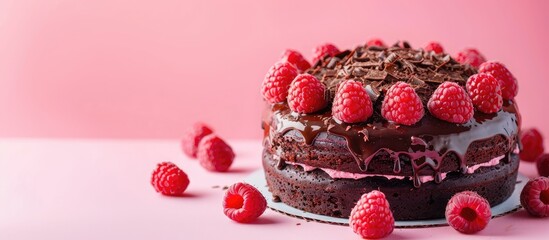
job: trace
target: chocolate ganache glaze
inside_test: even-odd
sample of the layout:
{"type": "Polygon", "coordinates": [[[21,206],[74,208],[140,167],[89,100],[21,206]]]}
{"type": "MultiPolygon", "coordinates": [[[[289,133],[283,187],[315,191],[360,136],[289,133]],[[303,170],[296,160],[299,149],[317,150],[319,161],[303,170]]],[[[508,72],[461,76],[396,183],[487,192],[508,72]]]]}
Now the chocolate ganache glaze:
{"type": "Polygon", "coordinates": [[[315,167],[331,167],[337,170],[355,173],[388,173],[371,168],[375,161],[393,161],[390,175],[411,176],[415,187],[421,187],[420,176],[432,175],[437,183],[442,180],[441,173],[453,171],[466,172],[468,166],[486,162],[499,155],[511,154],[518,144],[517,137],[520,124],[520,115],[514,100],[505,100],[502,108],[498,113],[488,114],[476,111],[473,118],[464,124],[455,124],[437,119],[427,111],[419,122],[410,126],[400,125],[386,120],[381,116],[380,109],[385,93],[394,83],[401,81],[409,83],[420,97],[425,107],[432,93],[442,82],[451,81],[463,86],[470,75],[475,74],[476,70],[468,65],[461,65],[448,55],[412,49],[404,42],[388,48],[360,46],[351,51],[347,50],[333,57],[326,57],[318,62],[306,72],[317,77],[326,87],[326,102],[332,102],[339,83],[349,79],[362,82],[369,94],[374,106],[374,114],[366,122],[357,124],[346,124],[332,117],[330,105],[315,114],[300,114],[292,112],[286,103],[280,103],[268,106],[263,117],[264,141],[265,148],[279,159],[278,167],[283,168],[286,161],[302,163],[315,167]],[[356,163],[356,169],[348,166],[336,167],[315,160],[317,154],[312,152],[312,146],[319,146],[326,143],[336,143],[343,138],[350,154],[356,163]],[[293,156],[287,156],[281,147],[284,141],[300,142],[303,146],[303,152],[298,152],[293,156]],[[476,151],[480,145],[490,154],[484,155],[468,151],[474,143],[476,151]],[[497,148],[504,150],[490,152],[490,144],[498,144],[497,148]],[[457,162],[455,169],[447,161],[457,162]]]}

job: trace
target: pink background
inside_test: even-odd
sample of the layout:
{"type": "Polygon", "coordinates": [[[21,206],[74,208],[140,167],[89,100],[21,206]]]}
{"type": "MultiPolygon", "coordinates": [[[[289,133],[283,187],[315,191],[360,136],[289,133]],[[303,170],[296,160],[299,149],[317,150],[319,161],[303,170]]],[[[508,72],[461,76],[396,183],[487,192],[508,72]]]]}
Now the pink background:
{"type": "Polygon", "coordinates": [[[180,136],[182,130],[198,119],[210,123],[226,138],[260,138],[259,125],[262,102],[258,89],[266,71],[286,47],[301,50],[309,59],[314,45],[329,41],[342,48],[351,48],[373,37],[382,37],[388,44],[403,38],[409,40],[413,46],[420,47],[430,40],[439,40],[448,52],[452,53],[469,46],[477,47],[490,59],[503,61],[520,81],[519,100],[525,126],[537,126],[549,136],[549,128],[545,123],[547,107],[548,71],[546,56],[549,51],[549,1],[348,1],[343,4],[283,0],[279,1],[140,1],[118,0],[74,1],[0,0],[0,137],[174,138],[180,136]]]}

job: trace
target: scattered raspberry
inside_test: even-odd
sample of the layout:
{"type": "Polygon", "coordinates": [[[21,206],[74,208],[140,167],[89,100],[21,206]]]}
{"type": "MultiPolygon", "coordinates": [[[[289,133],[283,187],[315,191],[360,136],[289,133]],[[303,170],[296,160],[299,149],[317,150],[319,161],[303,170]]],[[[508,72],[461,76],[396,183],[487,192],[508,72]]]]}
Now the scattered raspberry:
{"type": "Polygon", "coordinates": [[[501,109],[503,102],[502,97],[502,93],[498,82],[495,78],[488,74],[480,73],[470,76],[466,83],[466,88],[471,98],[473,104],[476,108],[482,112],[487,113],[493,113],[497,112],[501,109]]]}
{"type": "Polygon", "coordinates": [[[442,120],[454,123],[465,123],[471,119],[474,112],[472,102],[465,90],[456,83],[447,81],[439,85],[439,86],[434,92],[428,102],[428,108],[432,115],[442,120]]]}
{"type": "Polygon", "coordinates": [[[243,223],[250,222],[258,218],[265,211],[267,204],[265,199],[261,193],[255,188],[251,185],[244,183],[236,183],[229,187],[225,194],[223,201],[223,206],[224,214],[231,219],[237,222],[243,223]]]}
{"type": "Polygon", "coordinates": [[[491,219],[491,211],[489,203],[486,199],[474,192],[470,191],[463,191],[453,196],[449,201],[446,207],[445,215],[449,225],[458,231],[466,234],[470,234],[478,232],[484,229],[491,219]]]}
{"type": "Polygon", "coordinates": [[[361,83],[353,80],[348,80],[341,83],[339,86],[333,102],[332,113],[334,117],[346,123],[356,123],[365,121],[373,114],[373,108],[371,100],[366,90],[361,83]]]}
{"type": "Polygon", "coordinates": [[[300,72],[304,72],[311,67],[310,63],[302,56],[302,54],[294,50],[288,49],[283,53],[282,60],[284,62],[288,62],[292,64],[297,67],[297,68],[300,72]]]}
{"type": "Polygon", "coordinates": [[[189,184],[189,179],[187,175],[179,168],[174,164],[170,162],[163,162],[158,164],[156,168],[152,174],[151,183],[157,192],[165,195],[174,196],[182,196],[189,184]]]}
{"type": "Polygon", "coordinates": [[[491,62],[486,62],[480,65],[479,70],[480,73],[486,73],[491,75],[498,80],[501,88],[502,93],[502,97],[507,100],[512,99],[517,95],[518,91],[518,84],[516,79],[508,69],[502,64],[498,62],[494,62],[490,61],[491,62]]]}
{"type": "Polygon", "coordinates": [[[184,133],[181,143],[181,146],[184,153],[190,157],[196,158],[198,144],[202,138],[214,132],[210,129],[210,127],[203,123],[197,122],[189,129],[184,133]]]}
{"type": "Polygon", "coordinates": [[[382,192],[374,190],[366,194],[362,195],[360,199],[352,210],[349,219],[349,224],[353,231],[363,238],[372,239],[376,239],[385,237],[392,233],[394,228],[394,220],[392,212],[391,212],[389,203],[382,192]]]}
{"type": "Polygon", "coordinates": [[[539,131],[534,128],[522,130],[520,136],[522,146],[522,150],[519,155],[522,160],[530,162],[534,162],[544,151],[543,137],[539,131]]]}
{"type": "Polygon", "coordinates": [[[531,215],[537,217],[549,217],[549,178],[543,177],[539,177],[529,181],[525,186],[522,191],[520,196],[521,204],[527,211],[531,215]]]}
{"type": "Polygon", "coordinates": [[[198,147],[198,151],[197,155],[201,166],[210,171],[224,172],[228,170],[232,163],[235,156],[233,151],[231,147],[223,140],[214,134],[212,134],[203,138],[200,142],[198,147]]]}
{"type": "Polygon", "coordinates": [[[539,175],[545,177],[549,177],[549,154],[546,153],[539,156],[536,161],[536,164],[539,175]]]}
{"type": "Polygon", "coordinates": [[[483,55],[477,50],[472,48],[467,48],[469,49],[465,49],[457,54],[455,58],[456,61],[462,64],[468,64],[476,68],[478,68],[482,63],[486,61],[483,55]]]}
{"type": "Polygon", "coordinates": [[[365,44],[370,47],[371,46],[386,47],[386,46],[382,40],[377,38],[372,38],[374,39],[371,39],[365,44]]]}
{"type": "Polygon", "coordinates": [[[321,45],[313,49],[313,64],[322,59],[327,55],[328,55],[332,57],[339,53],[340,51],[335,45],[328,43],[321,45]]]}
{"type": "Polygon", "coordinates": [[[383,102],[381,111],[384,118],[397,123],[405,125],[412,125],[418,122],[424,116],[424,109],[420,98],[414,90],[409,84],[402,82],[397,82],[388,90],[383,102]]]}
{"type": "Polygon", "coordinates": [[[443,53],[444,52],[443,48],[441,44],[437,42],[429,42],[424,49],[427,52],[432,51],[436,53],[437,54],[443,53]]]}
{"type": "Polygon", "coordinates": [[[270,103],[274,103],[281,102],[285,101],[288,94],[288,90],[293,79],[298,75],[298,71],[291,63],[285,62],[279,62],[270,68],[264,79],[262,83],[261,92],[265,99],[270,103]]]}
{"type": "Polygon", "coordinates": [[[325,107],[326,103],[324,96],[325,88],[323,84],[315,77],[309,74],[299,74],[292,83],[289,90],[288,99],[288,104],[291,110],[298,113],[310,113],[315,112],[325,107]]]}

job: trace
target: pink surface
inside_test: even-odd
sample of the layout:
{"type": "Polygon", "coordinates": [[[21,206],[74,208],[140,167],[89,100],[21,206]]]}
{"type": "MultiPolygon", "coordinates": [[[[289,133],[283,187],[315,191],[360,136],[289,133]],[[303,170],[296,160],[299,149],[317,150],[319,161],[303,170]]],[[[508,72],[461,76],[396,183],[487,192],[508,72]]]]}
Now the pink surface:
{"type": "Polygon", "coordinates": [[[448,52],[454,53],[462,48],[476,46],[487,58],[503,61],[520,81],[519,101],[526,126],[538,126],[549,137],[549,128],[544,120],[548,117],[545,104],[549,85],[546,57],[549,51],[548,1],[374,1],[352,0],[344,3],[295,1],[230,1],[210,0],[198,1],[62,0],[50,1],[28,0],[24,1],[2,0],[0,6],[0,137],[112,137],[119,138],[150,137],[154,138],[179,137],[182,130],[196,120],[208,121],[224,136],[232,138],[260,138],[259,120],[262,103],[258,88],[265,72],[285,48],[296,48],[311,59],[311,50],[315,45],[329,41],[342,48],[351,48],[373,37],[380,37],[390,43],[400,39],[407,39],[418,48],[431,40],[439,40],[448,52]]]}
{"type": "MultiPolygon", "coordinates": [[[[261,146],[259,141],[231,141],[237,156],[231,172],[220,174],[210,173],[201,168],[197,162],[182,155],[177,141],[129,140],[24,140],[0,139],[0,235],[0,239],[185,239],[310,239],[359,239],[349,227],[310,222],[290,217],[268,210],[253,224],[236,224],[223,215],[221,205],[223,190],[212,186],[222,187],[241,180],[260,167],[261,146]],[[165,197],[156,193],[149,182],[150,175],[156,163],[161,161],[173,161],[187,172],[191,181],[185,197],[165,197]]],[[[549,233],[547,226],[548,219],[531,218],[522,210],[513,214],[492,220],[485,230],[469,237],[479,239],[545,239],[549,233]]],[[[466,236],[448,227],[422,229],[396,229],[388,239],[442,239],[462,239],[466,236]]],[[[530,177],[536,176],[533,164],[521,164],[520,171],[530,177]]]]}

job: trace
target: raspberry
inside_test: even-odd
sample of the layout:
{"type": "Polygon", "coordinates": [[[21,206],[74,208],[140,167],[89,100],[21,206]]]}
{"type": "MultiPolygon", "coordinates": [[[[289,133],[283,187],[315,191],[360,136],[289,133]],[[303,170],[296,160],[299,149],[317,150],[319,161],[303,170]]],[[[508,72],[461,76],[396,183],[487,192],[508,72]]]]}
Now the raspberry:
{"type": "Polygon", "coordinates": [[[539,177],[529,181],[525,186],[522,191],[520,196],[521,204],[527,211],[531,215],[537,217],[549,217],[549,178],[543,177],[539,177]]]}
{"type": "Polygon", "coordinates": [[[498,62],[494,62],[490,61],[491,62],[486,62],[480,65],[479,70],[480,73],[486,73],[491,75],[498,80],[501,88],[502,93],[502,97],[507,100],[512,99],[517,95],[518,91],[518,84],[516,79],[508,69],[502,64],[498,62]]]}
{"type": "Polygon", "coordinates": [[[519,155],[522,160],[530,162],[534,162],[544,151],[543,137],[539,131],[534,128],[521,131],[520,138],[522,146],[522,150],[519,155]]]}
{"type": "Polygon", "coordinates": [[[197,152],[197,148],[200,141],[203,137],[213,133],[210,127],[203,123],[197,122],[189,129],[184,133],[181,143],[181,146],[184,153],[190,157],[196,158],[197,152]]]}
{"type": "Polygon", "coordinates": [[[549,177],[549,154],[542,154],[537,158],[536,163],[537,168],[539,175],[545,177],[549,177]]]}
{"type": "Polygon", "coordinates": [[[267,204],[266,200],[263,196],[257,189],[250,185],[245,183],[236,183],[229,187],[225,194],[223,201],[223,210],[225,215],[231,219],[237,222],[243,223],[250,222],[258,218],[265,211],[267,204]]]}
{"type": "Polygon", "coordinates": [[[274,103],[281,102],[285,101],[288,94],[288,90],[291,83],[298,73],[297,69],[291,63],[285,62],[279,62],[270,68],[263,81],[261,88],[261,92],[264,98],[270,103],[274,103]]]}
{"type": "Polygon", "coordinates": [[[382,40],[377,38],[372,38],[374,39],[370,39],[366,44],[367,46],[371,46],[386,47],[386,46],[382,40]]]}
{"type": "Polygon", "coordinates": [[[495,78],[488,74],[481,73],[470,76],[466,83],[466,88],[471,98],[473,104],[476,108],[482,112],[487,113],[493,113],[498,112],[501,108],[503,103],[501,90],[498,82],[495,78]]]}
{"type": "Polygon", "coordinates": [[[383,118],[404,125],[412,125],[418,122],[424,116],[424,109],[420,98],[414,90],[409,84],[402,82],[396,82],[388,91],[383,101],[381,110],[383,118]]]}
{"type": "Polygon", "coordinates": [[[470,191],[463,191],[453,196],[449,201],[446,207],[445,215],[449,225],[458,231],[466,234],[470,234],[478,232],[484,229],[491,219],[491,211],[489,203],[486,199],[474,192],[470,191]]]}
{"type": "Polygon", "coordinates": [[[464,89],[454,82],[445,82],[440,84],[431,97],[428,102],[428,108],[431,114],[439,119],[453,123],[465,123],[471,119],[474,112],[472,102],[464,89]]]}
{"type": "Polygon", "coordinates": [[[288,98],[288,104],[291,110],[298,113],[310,113],[315,112],[325,107],[326,103],[324,96],[325,88],[323,84],[315,77],[309,74],[299,74],[294,80],[291,84],[289,91],[288,98]]]}
{"type": "Polygon", "coordinates": [[[375,190],[363,195],[352,210],[349,219],[349,224],[353,231],[363,238],[372,239],[382,238],[387,236],[393,232],[394,226],[394,220],[392,212],[391,212],[389,203],[382,192],[375,190]]]}
{"type": "Polygon", "coordinates": [[[151,183],[157,192],[165,195],[174,196],[182,196],[189,184],[189,179],[187,175],[179,168],[174,164],[170,162],[163,162],[158,164],[156,168],[152,174],[151,183]]]}
{"type": "Polygon", "coordinates": [[[352,80],[348,80],[341,83],[339,86],[333,102],[332,111],[333,117],[346,123],[353,123],[364,122],[372,115],[373,111],[372,103],[368,94],[362,83],[352,80]]]}
{"type": "Polygon", "coordinates": [[[210,171],[224,172],[228,170],[232,163],[235,156],[233,151],[231,147],[223,140],[214,134],[212,134],[203,138],[200,142],[198,147],[198,151],[197,155],[201,166],[210,171]]]}
{"type": "Polygon", "coordinates": [[[437,54],[443,53],[444,52],[443,48],[441,44],[437,42],[429,42],[424,49],[427,52],[432,51],[436,53],[437,54]]]}
{"type": "Polygon", "coordinates": [[[456,55],[455,60],[460,63],[463,64],[468,64],[476,68],[478,68],[482,63],[486,61],[484,57],[477,49],[469,48],[463,50],[456,55]]]}
{"type": "Polygon", "coordinates": [[[313,63],[315,63],[320,60],[324,58],[327,54],[328,55],[332,57],[339,53],[340,51],[335,45],[328,43],[321,45],[313,49],[313,63]]]}
{"type": "Polygon", "coordinates": [[[297,67],[297,68],[300,72],[304,72],[311,67],[310,63],[302,56],[302,54],[294,50],[288,49],[283,53],[282,60],[284,62],[288,62],[292,64],[297,67]]]}

